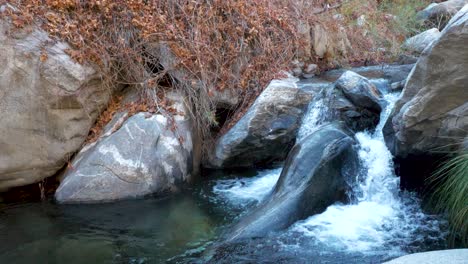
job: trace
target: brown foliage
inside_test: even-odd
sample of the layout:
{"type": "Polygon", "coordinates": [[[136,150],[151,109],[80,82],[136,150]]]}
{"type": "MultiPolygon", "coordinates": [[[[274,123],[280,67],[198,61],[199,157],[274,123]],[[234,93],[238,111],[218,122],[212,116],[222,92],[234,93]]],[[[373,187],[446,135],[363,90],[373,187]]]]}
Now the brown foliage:
{"type": "MultiPolygon", "coordinates": [[[[212,99],[215,92],[225,89],[233,89],[243,97],[236,119],[240,116],[273,77],[281,70],[288,69],[290,63],[304,47],[304,41],[297,36],[296,27],[299,20],[312,24],[320,20],[329,30],[337,32],[343,30],[327,11],[341,6],[342,0],[200,0],[14,0],[8,2],[18,10],[8,9],[5,13],[16,27],[20,28],[32,23],[39,25],[52,36],[69,43],[73,49],[66,51],[72,58],[81,63],[92,63],[100,66],[104,76],[114,82],[124,83],[150,91],[141,93],[148,95],[141,107],[159,107],[164,97],[163,79],[171,78],[173,89],[178,89],[187,99],[192,107],[191,114],[196,118],[199,131],[204,135],[213,122],[209,118],[216,107],[212,99]],[[158,54],[152,53],[150,47],[156,43],[166,43],[177,59],[173,69],[162,69],[158,54]],[[183,79],[171,73],[175,70],[181,70],[186,74],[183,79]]],[[[362,53],[372,50],[372,43],[360,35],[353,36],[354,28],[345,28],[351,35],[353,53],[344,56],[347,61],[364,61],[362,53]]],[[[115,100],[98,121],[90,139],[97,137],[99,128],[109,121],[115,111],[115,100]]],[[[333,67],[337,58],[313,58],[306,59],[323,67],[333,67]]]]}

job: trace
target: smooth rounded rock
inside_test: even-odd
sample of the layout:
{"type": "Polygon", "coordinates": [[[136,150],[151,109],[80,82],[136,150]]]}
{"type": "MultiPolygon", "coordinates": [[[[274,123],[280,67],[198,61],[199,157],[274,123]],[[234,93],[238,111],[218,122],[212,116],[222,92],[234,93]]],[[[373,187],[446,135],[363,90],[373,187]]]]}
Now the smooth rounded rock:
{"type": "Polygon", "coordinates": [[[451,250],[432,251],[407,255],[384,263],[385,264],[438,264],[442,263],[459,264],[464,264],[468,263],[468,249],[455,249],[451,250]]]}

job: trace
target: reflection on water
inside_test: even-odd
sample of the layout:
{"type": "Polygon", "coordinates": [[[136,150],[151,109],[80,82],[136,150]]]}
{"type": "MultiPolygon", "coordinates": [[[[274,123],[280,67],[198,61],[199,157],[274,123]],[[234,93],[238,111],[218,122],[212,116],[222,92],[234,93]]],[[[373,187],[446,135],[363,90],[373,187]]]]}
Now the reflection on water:
{"type": "MultiPolygon", "coordinates": [[[[247,171],[240,173],[217,172],[207,176],[206,180],[185,193],[162,199],[153,198],[97,205],[57,205],[53,203],[0,204],[0,263],[161,263],[206,263],[203,252],[233,222],[251,208],[267,197],[279,177],[280,169],[257,171],[247,171]]],[[[360,252],[350,252],[312,238],[300,230],[293,228],[264,238],[250,239],[220,248],[210,262],[215,263],[256,263],[260,261],[279,263],[309,263],[312,258],[319,263],[378,263],[389,258],[388,251],[377,251],[367,254],[360,252]]],[[[439,244],[430,245],[424,235],[410,251],[444,248],[439,244]]]]}
{"type": "Polygon", "coordinates": [[[151,263],[163,261],[190,248],[199,247],[214,238],[217,220],[217,216],[206,210],[206,204],[196,202],[189,193],[168,199],[149,199],[98,205],[72,205],[60,206],[49,203],[16,205],[2,208],[0,216],[0,263],[151,263]]]}

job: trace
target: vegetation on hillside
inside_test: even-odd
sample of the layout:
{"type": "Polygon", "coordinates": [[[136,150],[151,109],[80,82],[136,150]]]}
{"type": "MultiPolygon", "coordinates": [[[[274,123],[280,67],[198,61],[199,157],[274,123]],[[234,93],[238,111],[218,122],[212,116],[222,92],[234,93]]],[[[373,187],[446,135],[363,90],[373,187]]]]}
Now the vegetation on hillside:
{"type": "MultiPolygon", "coordinates": [[[[151,0],[0,0],[0,4],[9,3],[11,7],[1,14],[19,28],[27,28],[31,23],[41,27],[57,40],[63,40],[70,44],[69,55],[78,62],[98,65],[107,81],[112,84],[120,83],[140,89],[145,106],[164,112],[166,104],[164,94],[169,91],[177,90],[185,96],[192,107],[191,114],[196,118],[198,129],[204,137],[209,136],[209,128],[217,124],[215,112],[217,107],[214,98],[218,92],[228,89],[243,100],[232,110],[234,119],[238,119],[271,79],[277,76],[280,71],[289,69],[292,60],[318,64],[322,70],[343,65],[355,65],[392,60],[398,55],[401,42],[417,29],[413,20],[416,11],[431,2],[426,0],[262,0],[151,0]],[[350,44],[342,52],[320,56],[310,52],[311,48],[297,29],[299,22],[312,26],[321,25],[329,36],[344,35],[350,44]],[[169,56],[171,61],[170,66],[161,64],[169,56]]],[[[94,129],[94,138],[99,129],[94,129]]]]}

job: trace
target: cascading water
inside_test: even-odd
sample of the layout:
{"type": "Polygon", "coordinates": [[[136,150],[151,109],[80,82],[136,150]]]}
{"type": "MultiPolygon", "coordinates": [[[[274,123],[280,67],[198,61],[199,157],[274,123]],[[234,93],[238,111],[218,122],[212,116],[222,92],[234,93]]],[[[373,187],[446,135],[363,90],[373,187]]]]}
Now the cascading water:
{"type": "Polygon", "coordinates": [[[313,132],[313,131],[322,120],[323,113],[326,112],[326,108],[327,106],[324,99],[323,98],[319,98],[310,103],[310,104],[306,113],[303,118],[302,124],[303,122],[303,124],[300,128],[298,133],[297,140],[299,141],[305,137],[313,132]]]}
{"type": "Polygon", "coordinates": [[[358,177],[358,184],[353,187],[352,194],[354,201],[349,205],[337,204],[329,207],[324,213],[312,216],[305,220],[294,225],[291,229],[331,246],[353,252],[374,252],[385,249],[389,255],[402,253],[410,248],[412,244],[418,241],[422,230],[427,234],[433,234],[437,236],[442,236],[439,227],[439,223],[431,217],[423,213],[416,198],[409,194],[399,195],[399,179],[394,173],[392,156],[385,144],[382,133],[382,129],[390,114],[395,102],[398,98],[398,94],[386,94],[384,99],[387,103],[386,108],[382,111],[380,121],[374,133],[362,132],[356,134],[356,138],[359,144],[359,156],[361,167],[358,177]]]}
{"type": "MultiPolygon", "coordinates": [[[[395,94],[385,94],[386,107],[381,114],[380,122],[373,133],[361,132],[355,135],[359,149],[360,169],[356,179],[357,184],[353,186],[350,195],[353,201],[349,204],[336,204],[329,207],[325,212],[310,217],[293,225],[289,230],[277,235],[274,240],[269,239],[263,245],[278,243],[280,249],[276,254],[280,254],[280,258],[293,255],[313,256],[324,261],[338,262],[340,257],[353,258],[357,255],[364,255],[379,261],[394,256],[402,255],[407,252],[419,251],[428,245],[440,243],[445,235],[440,228],[441,222],[434,217],[424,214],[421,209],[419,200],[412,194],[399,191],[399,179],[394,173],[392,156],[385,144],[382,133],[383,126],[388,118],[399,95],[395,94]]],[[[249,201],[260,202],[272,191],[282,169],[260,172],[257,177],[228,180],[219,180],[214,187],[214,193],[225,198],[231,204],[239,205],[249,201]]],[[[320,96],[311,103],[303,120],[303,124],[298,133],[298,141],[305,137],[326,119],[328,110],[326,96],[323,89],[320,96]]],[[[259,251],[264,250],[269,250],[262,247],[259,251]]]]}

